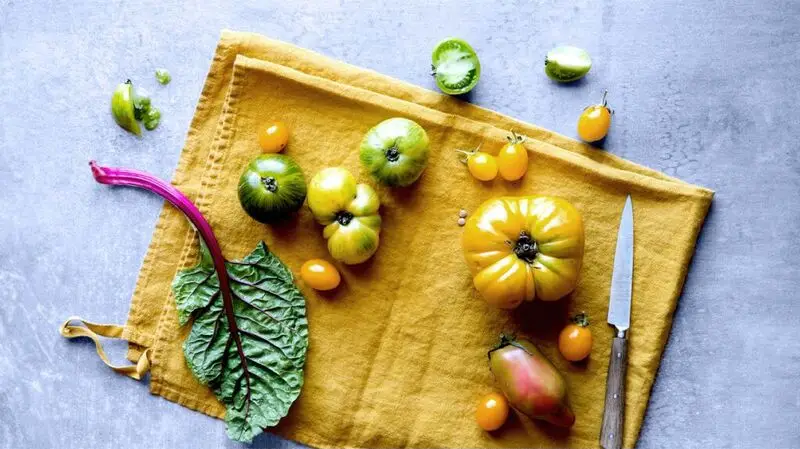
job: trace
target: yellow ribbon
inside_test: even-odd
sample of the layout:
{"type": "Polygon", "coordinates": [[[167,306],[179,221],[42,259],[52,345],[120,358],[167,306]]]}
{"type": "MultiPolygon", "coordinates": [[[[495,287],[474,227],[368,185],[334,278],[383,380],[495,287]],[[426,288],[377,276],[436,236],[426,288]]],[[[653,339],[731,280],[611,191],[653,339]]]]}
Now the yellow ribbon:
{"type": "Polygon", "coordinates": [[[113,365],[108,358],[102,346],[99,336],[117,339],[121,339],[124,330],[124,326],[94,323],[84,320],[79,317],[74,316],[69,318],[61,325],[59,330],[61,335],[66,338],[70,339],[82,337],[87,337],[93,340],[98,355],[103,362],[114,371],[140,381],[150,368],[150,359],[149,361],[150,348],[146,349],[141,355],[136,365],[120,366],[113,365]],[[70,323],[78,321],[82,325],[74,325],[70,323]]]}

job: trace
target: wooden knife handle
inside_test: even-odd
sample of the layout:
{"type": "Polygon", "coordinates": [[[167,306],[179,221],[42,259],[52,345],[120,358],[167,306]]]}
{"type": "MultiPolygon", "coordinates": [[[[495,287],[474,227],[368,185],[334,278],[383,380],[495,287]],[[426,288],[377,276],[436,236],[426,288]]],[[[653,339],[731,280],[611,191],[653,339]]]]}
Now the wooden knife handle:
{"type": "Polygon", "coordinates": [[[625,381],[627,362],[627,338],[615,337],[613,340],[608,372],[604,412],[603,416],[600,441],[601,447],[605,449],[622,449],[625,399],[625,381]]]}

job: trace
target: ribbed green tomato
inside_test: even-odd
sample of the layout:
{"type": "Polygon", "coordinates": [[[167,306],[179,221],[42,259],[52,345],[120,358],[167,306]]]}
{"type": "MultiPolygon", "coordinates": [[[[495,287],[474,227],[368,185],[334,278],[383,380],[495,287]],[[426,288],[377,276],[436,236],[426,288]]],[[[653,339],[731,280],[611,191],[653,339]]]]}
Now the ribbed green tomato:
{"type": "Polygon", "coordinates": [[[324,226],[324,236],[327,240],[329,252],[333,258],[347,264],[356,264],[364,262],[372,256],[378,249],[381,218],[378,212],[380,202],[377,194],[373,188],[366,184],[358,184],[352,174],[344,168],[337,167],[323,169],[313,177],[309,185],[308,196],[308,204],[316,220],[324,226]]]}
{"type": "Polygon", "coordinates": [[[254,219],[263,223],[269,223],[285,219],[301,207],[306,196],[307,190],[303,173],[299,165],[287,156],[279,154],[267,154],[259,156],[249,163],[240,177],[238,188],[238,196],[243,209],[254,219]]]}
{"type": "Polygon", "coordinates": [[[368,131],[362,141],[360,149],[360,160],[366,168],[378,181],[391,186],[408,186],[419,178],[426,166],[429,152],[429,140],[426,132],[420,125],[413,121],[405,118],[390,118],[380,123],[368,131]]]}

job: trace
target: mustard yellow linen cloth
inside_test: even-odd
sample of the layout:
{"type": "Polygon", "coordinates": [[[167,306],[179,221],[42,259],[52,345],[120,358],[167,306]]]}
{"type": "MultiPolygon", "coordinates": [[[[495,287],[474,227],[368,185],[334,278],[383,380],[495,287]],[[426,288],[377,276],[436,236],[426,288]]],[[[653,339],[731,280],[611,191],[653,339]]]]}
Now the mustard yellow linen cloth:
{"type": "MultiPolygon", "coordinates": [[[[213,226],[228,260],[243,257],[262,240],[296,273],[307,258],[329,258],[321,230],[305,207],[292,223],[270,227],[251,220],[239,206],[236,190],[239,175],[248,161],[260,154],[254,130],[266,120],[280,119],[292,129],[286,154],[298,161],[308,179],[324,167],[342,166],[378,188],[384,225],[379,251],[362,266],[340,266],[344,284],[333,293],[322,294],[300,285],[307,298],[310,340],[303,391],[287,417],[272,432],[315,447],[575,447],[596,447],[599,436],[612,331],[605,325],[617,227],[626,195],[632,194],[635,217],[635,265],[624,437],[624,447],[633,447],[638,436],[649,396],[697,238],[714,192],[686,183],[554,133],[515,119],[281,42],[253,34],[223,31],[172,183],[194,200],[213,226]],[[483,201],[499,195],[553,194],[569,200],[580,210],[586,225],[586,252],[578,288],[571,296],[554,303],[534,302],[511,312],[490,308],[475,293],[460,247],[459,210],[474,211],[483,201]],[[578,420],[569,432],[515,416],[499,431],[487,434],[474,424],[475,405],[481,396],[496,389],[487,365],[487,351],[505,330],[532,339],[563,374],[569,386],[569,400],[578,420]],[[427,130],[431,143],[430,163],[420,180],[409,188],[393,189],[377,186],[361,168],[357,149],[364,133],[378,122],[396,115],[413,119],[427,130]],[[481,182],[472,178],[456,156],[455,149],[499,150],[510,130],[526,136],[531,165],[522,182],[481,182]],[[591,358],[584,364],[569,364],[558,355],[556,336],[571,314],[582,311],[589,314],[595,339],[591,358]]],[[[224,409],[208,389],[195,381],[184,360],[181,345],[190,327],[179,327],[170,285],[177,270],[196,262],[198,244],[195,234],[180,212],[165,204],[143,264],[122,336],[130,341],[129,359],[137,361],[147,349],[151,366],[150,392],[215,417],[224,416],[224,409]]]]}

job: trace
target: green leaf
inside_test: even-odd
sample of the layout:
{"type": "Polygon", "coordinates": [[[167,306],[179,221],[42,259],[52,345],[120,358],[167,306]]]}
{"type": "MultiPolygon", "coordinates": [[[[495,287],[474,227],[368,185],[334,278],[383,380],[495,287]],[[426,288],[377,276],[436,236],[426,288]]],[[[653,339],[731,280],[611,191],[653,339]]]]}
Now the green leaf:
{"type": "Polygon", "coordinates": [[[218,278],[213,268],[200,265],[180,271],[173,280],[172,288],[176,303],[179,316],[179,323],[183,326],[189,321],[192,313],[201,308],[208,306],[215,297],[219,297],[219,287],[218,278]]]}
{"type": "Polygon", "coordinates": [[[262,241],[244,260],[226,263],[230,280],[234,314],[245,357],[246,367],[238,353],[233,336],[230,332],[216,273],[205,255],[207,251],[203,244],[200,262],[197,266],[180,271],[176,276],[172,285],[181,324],[193,317],[194,321],[189,335],[184,343],[184,353],[187,363],[198,380],[212,388],[216,396],[227,407],[226,418],[228,436],[238,441],[249,442],[265,428],[276,425],[299,395],[303,382],[303,369],[308,342],[308,332],[304,297],[294,284],[292,274],[280,260],[272,254],[262,241]]]}

